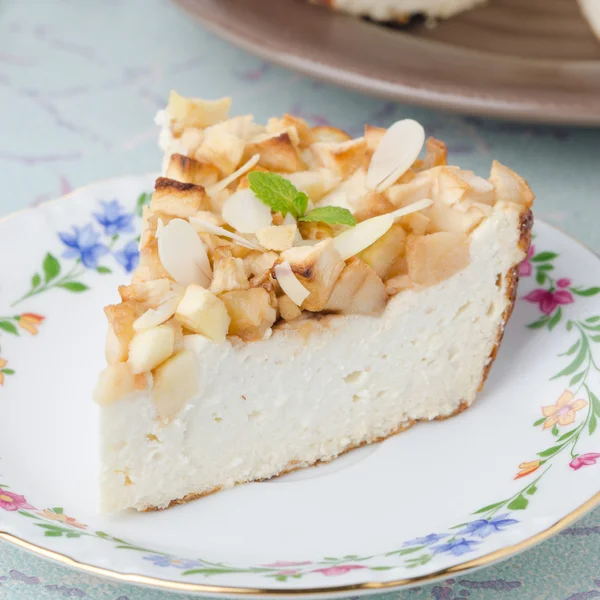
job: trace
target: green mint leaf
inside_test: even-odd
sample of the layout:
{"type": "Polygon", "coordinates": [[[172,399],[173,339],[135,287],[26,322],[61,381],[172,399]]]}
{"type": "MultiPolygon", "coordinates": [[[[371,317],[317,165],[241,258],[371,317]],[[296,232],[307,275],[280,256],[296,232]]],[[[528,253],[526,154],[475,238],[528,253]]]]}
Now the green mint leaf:
{"type": "Polygon", "coordinates": [[[314,209],[298,220],[305,222],[323,222],[329,224],[336,224],[352,226],[356,226],[356,220],[350,211],[344,208],[333,206],[322,206],[314,209]]]}
{"type": "Polygon", "coordinates": [[[50,281],[59,275],[61,269],[59,261],[51,254],[47,253],[44,259],[43,263],[43,267],[45,278],[46,283],[50,281]]]}
{"type": "Polygon", "coordinates": [[[298,192],[294,198],[293,202],[297,212],[298,216],[302,217],[305,215],[308,205],[309,197],[303,192],[298,192]]]}
{"type": "Polygon", "coordinates": [[[274,173],[254,171],[248,174],[248,180],[252,191],[258,198],[275,212],[280,212],[284,217],[290,212],[296,219],[299,214],[294,200],[301,194],[293,184],[286,179],[274,173]]]}

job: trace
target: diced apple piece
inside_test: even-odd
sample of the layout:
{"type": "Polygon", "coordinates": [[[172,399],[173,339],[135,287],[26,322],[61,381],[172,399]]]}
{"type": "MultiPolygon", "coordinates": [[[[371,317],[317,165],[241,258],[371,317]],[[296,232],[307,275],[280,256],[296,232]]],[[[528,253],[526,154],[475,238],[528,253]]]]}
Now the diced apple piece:
{"type": "Polygon", "coordinates": [[[389,268],[387,273],[386,278],[392,278],[396,277],[400,275],[408,275],[408,265],[405,256],[398,256],[394,262],[389,268]]]}
{"type": "Polygon", "coordinates": [[[370,246],[357,255],[358,257],[372,268],[380,278],[385,279],[388,275],[388,273],[397,258],[404,255],[406,240],[406,234],[403,228],[399,223],[395,223],[388,231],[370,246]]]}
{"type": "Polygon", "coordinates": [[[313,144],[311,147],[313,153],[320,162],[322,166],[341,178],[346,179],[349,177],[361,166],[367,150],[367,144],[365,138],[359,138],[339,143],[325,143],[321,142],[313,144]]]}
{"type": "Polygon", "coordinates": [[[328,125],[320,125],[312,127],[312,132],[317,142],[332,143],[343,143],[352,139],[349,134],[342,130],[328,125]]]}
{"type": "Polygon", "coordinates": [[[421,161],[415,161],[419,164],[413,166],[416,170],[423,171],[435,167],[447,165],[447,148],[445,143],[433,137],[429,137],[425,142],[426,152],[425,158],[421,161]]]}
{"type": "Polygon", "coordinates": [[[396,209],[395,205],[391,203],[385,195],[377,192],[372,191],[367,193],[362,197],[354,201],[354,215],[358,223],[374,217],[391,212],[396,209]]]}
{"type": "Polygon", "coordinates": [[[383,282],[374,270],[360,259],[352,257],[347,263],[336,283],[324,310],[349,314],[378,314],[385,308],[387,301],[387,296],[383,282]]]}
{"type": "Polygon", "coordinates": [[[525,179],[509,168],[494,160],[492,166],[489,181],[495,188],[497,199],[517,203],[529,207],[533,204],[534,196],[525,179]]]}
{"type": "Polygon", "coordinates": [[[285,176],[297,189],[307,194],[312,201],[317,202],[326,194],[342,181],[339,176],[337,176],[327,169],[322,168],[314,171],[301,171],[289,174],[285,176]]]}
{"type": "Polygon", "coordinates": [[[447,279],[465,268],[470,263],[470,250],[467,236],[462,233],[439,232],[423,236],[408,235],[406,253],[409,277],[414,283],[424,286],[431,286],[447,279]]]}
{"type": "Polygon", "coordinates": [[[108,320],[110,330],[107,337],[107,345],[106,349],[107,359],[110,364],[127,360],[129,344],[135,333],[133,325],[139,316],[144,313],[147,307],[143,304],[133,301],[126,301],[119,304],[106,306],[104,310],[106,316],[108,320]]]}
{"type": "Polygon", "coordinates": [[[428,198],[432,198],[435,175],[436,170],[429,170],[418,174],[414,179],[406,183],[398,183],[388,188],[385,192],[385,194],[395,207],[402,207],[407,206],[419,200],[428,198]]]}
{"type": "Polygon", "coordinates": [[[440,202],[436,202],[426,210],[426,214],[430,221],[428,228],[428,232],[434,233],[444,231],[454,233],[469,233],[481,222],[483,215],[477,211],[470,211],[464,212],[440,202]]]}
{"type": "Polygon", "coordinates": [[[261,246],[268,250],[281,251],[287,250],[293,246],[295,238],[298,232],[298,228],[296,224],[287,224],[289,225],[269,226],[264,228],[256,232],[256,236],[258,241],[261,246]]]}
{"type": "Polygon", "coordinates": [[[200,286],[193,284],[187,287],[175,314],[175,318],[185,327],[195,333],[203,335],[212,340],[219,342],[224,341],[230,324],[230,318],[222,301],[212,292],[200,286]]]}
{"type": "Polygon", "coordinates": [[[328,239],[311,246],[292,247],[281,254],[281,258],[289,263],[293,272],[301,283],[310,293],[302,304],[302,308],[314,312],[322,310],[325,306],[336,282],[345,265],[344,261],[335,247],[332,239],[328,239]]]}
{"type": "Polygon", "coordinates": [[[120,400],[128,395],[138,391],[142,391],[148,387],[149,377],[145,374],[141,374],[137,375],[133,374],[128,364],[122,362],[107,367],[100,373],[98,382],[94,390],[93,397],[95,402],[102,406],[106,406],[120,400]]]}
{"type": "Polygon", "coordinates": [[[278,298],[278,305],[280,314],[283,319],[287,321],[290,321],[300,316],[302,311],[287,295],[283,295],[278,298]]]}
{"type": "Polygon", "coordinates": [[[192,399],[199,389],[197,369],[193,352],[189,350],[184,350],[171,357],[154,370],[153,375],[152,397],[159,419],[164,423],[168,423],[176,416],[188,401],[192,399]]]}
{"type": "Polygon", "coordinates": [[[132,373],[136,374],[150,371],[163,362],[173,354],[175,342],[175,333],[172,327],[165,325],[143,330],[135,334],[129,346],[129,357],[128,361],[130,365],[132,373]]]}
{"type": "Polygon", "coordinates": [[[139,264],[132,278],[133,283],[145,282],[147,281],[165,278],[170,278],[170,275],[163,266],[158,253],[158,242],[155,237],[151,237],[147,242],[140,252],[139,264]]]}
{"type": "Polygon", "coordinates": [[[419,235],[424,235],[429,226],[430,219],[421,212],[415,212],[401,218],[399,221],[405,229],[407,231],[419,235]]]}
{"type": "Polygon", "coordinates": [[[186,151],[186,155],[193,156],[204,140],[204,133],[202,129],[194,127],[186,127],[179,139],[180,143],[186,151]]]}
{"type": "Polygon", "coordinates": [[[166,215],[186,219],[195,215],[200,210],[210,210],[210,202],[203,187],[190,183],[184,183],[164,177],[160,177],[156,180],[155,189],[150,206],[152,212],[160,212],[166,215]]]}
{"type": "Polygon", "coordinates": [[[267,132],[272,133],[280,133],[288,130],[294,127],[298,139],[297,143],[301,146],[308,146],[317,140],[315,136],[307,122],[303,119],[289,114],[285,114],[280,118],[270,118],[266,127],[267,132]]]}
{"type": "Polygon", "coordinates": [[[249,142],[244,155],[248,157],[255,154],[260,154],[259,165],[268,170],[287,173],[304,170],[304,165],[297,149],[290,137],[289,133],[285,132],[274,135],[270,134],[261,135],[249,142]]]}
{"type": "Polygon", "coordinates": [[[171,154],[166,172],[166,177],[180,182],[193,184],[202,186],[207,188],[217,183],[220,177],[220,171],[213,165],[200,162],[192,158],[179,154],[171,154]]]}
{"type": "Polygon", "coordinates": [[[245,143],[242,139],[230,133],[217,131],[213,128],[206,130],[204,134],[204,140],[201,146],[195,153],[194,158],[202,162],[206,162],[212,164],[218,168],[223,176],[229,175],[235,171],[241,162],[244,153],[245,143]]]}
{"type": "Polygon", "coordinates": [[[364,137],[366,141],[368,150],[371,154],[375,151],[386,131],[386,129],[369,125],[367,123],[364,130],[364,137]]]}
{"type": "Polygon", "coordinates": [[[256,251],[251,251],[244,259],[244,266],[247,277],[254,276],[259,276],[270,270],[279,256],[278,254],[272,251],[263,253],[256,251]]]}
{"type": "Polygon", "coordinates": [[[261,287],[257,287],[246,290],[238,290],[225,292],[220,296],[226,307],[231,320],[229,327],[229,334],[237,336],[246,341],[262,339],[268,330],[276,320],[277,313],[271,304],[271,296],[267,290],[261,287]]]}
{"type": "Polygon", "coordinates": [[[172,91],[170,95],[166,111],[174,121],[175,128],[182,130],[188,126],[204,128],[223,120],[227,119],[231,105],[231,98],[223,98],[216,100],[205,100],[198,98],[186,98],[172,91]]]}
{"type": "Polygon", "coordinates": [[[410,278],[407,274],[401,274],[389,279],[385,283],[387,293],[390,297],[395,295],[400,292],[413,287],[414,285],[410,278]]]}
{"type": "Polygon", "coordinates": [[[145,302],[151,308],[157,308],[164,298],[171,290],[171,281],[165,277],[161,279],[131,284],[126,286],[119,286],[118,291],[123,302],[130,301],[145,302]]]}
{"type": "Polygon", "coordinates": [[[334,230],[330,225],[320,222],[301,222],[299,225],[300,232],[304,240],[317,240],[319,241],[334,237],[334,230]]]}
{"type": "MultiPolygon", "coordinates": [[[[234,290],[242,290],[250,287],[242,259],[231,256],[231,251],[229,250],[229,256],[221,255],[216,251],[213,266],[214,270],[213,277],[209,290],[214,294],[219,294],[225,291],[234,290]]],[[[217,251],[222,249],[217,247],[217,251]]]]}

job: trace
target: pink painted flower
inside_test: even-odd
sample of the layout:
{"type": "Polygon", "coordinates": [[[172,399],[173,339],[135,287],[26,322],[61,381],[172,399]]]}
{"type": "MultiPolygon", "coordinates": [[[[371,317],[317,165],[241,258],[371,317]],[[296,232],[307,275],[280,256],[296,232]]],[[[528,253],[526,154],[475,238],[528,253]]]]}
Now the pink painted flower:
{"type": "Polygon", "coordinates": [[[14,493],[0,487],[0,508],[9,511],[16,511],[22,509],[31,509],[35,510],[35,507],[28,504],[25,497],[14,493]]]}
{"type": "Polygon", "coordinates": [[[530,247],[526,257],[520,265],[519,270],[519,275],[523,277],[532,276],[533,268],[530,259],[534,256],[535,252],[535,248],[532,244],[530,247]]]}
{"type": "Polygon", "coordinates": [[[340,565],[334,566],[318,569],[313,570],[312,572],[317,572],[321,573],[326,576],[333,576],[342,575],[350,571],[358,569],[368,568],[363,565],[350,565],[340,565]]]}
{"type": "Polygon", "coordinates": [[[262,565],[260,566],[276,568],[283,567],[291,567],[309,565],[311,564],[311,561],[304,561],[300,562],[290,561],[276,561],[276,562],[269,564],[262,565]]]}
{"type": "Polygon", "coordinates": [[[552,314],[559,305],[566,305],[574,302],[572,294],[566,290],[558,290],[553,292],[542,289],[537,289],[524,296],[524,299],[529,302],[539,304],[539,308],[544,314],[548,315],[552,314]]]}
{"type": "Polygon", "coordinates": [[[600,453],[589,453],[578,456],[571,461],[569,465],[573,470],[577,470],[584,466],[590,466],[596,464],[596,460],[600,458],[600,453]]]}
{"type": "Polygon", "coordinates": [[[568,288],[571,284],[571,280],[567,278],[561,278],[556,282],[558,287],[563,288],[568,288]]]}

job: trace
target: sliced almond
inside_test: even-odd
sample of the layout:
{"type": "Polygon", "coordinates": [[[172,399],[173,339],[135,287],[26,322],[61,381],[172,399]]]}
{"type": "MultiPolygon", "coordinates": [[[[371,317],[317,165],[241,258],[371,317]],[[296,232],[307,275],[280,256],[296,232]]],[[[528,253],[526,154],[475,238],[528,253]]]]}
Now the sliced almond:
{"type": "Polygon", "coordinates": [[[334,246],[341,256],[344,261],[370,246],[390,229],[394,223],[394,219],[390,214],[386,214],[372,218],[357,224],[356,226],[341,233],[333,239],[334,246]]]}
{"type": "Polygon", "coordinates": [[[408,170],[418,157],[424,144],[425,134],[423,127],[416,121],[409,119],[404,119],[393,124],[387,131],[380,141],[373,155],[367,174],[366,187],[381,192],[393,184],[402,174],[408,170]]]}
{"type": "Polygon", "coordinates": [[[223,219],[232,227],[241,233],[254,233],[270,225],[272,221],[271,208],[257,198],[255,194],[249,189],[242,189],[231,195],[225,202],[223,206],[222,213],[223,219]]]}
{"type": "Polygon", "coordinates": [[[181,297],[181,293],[172,291],[164,296],[162,302],[154,309],[150,308],[140,317],[133,323],[133,327],[137,332],[145,329],[157,327],[168,320],[174,315],[181,297]]]}
{"type": "Polygon", "coordinates": [[[244,164],[231,174],[212,186],[208,190],[208,195],[215,195],[217,192],[226,188],[237,179],[239,178],[252,169],[260,161],[260,154],[255,154],[244,164]]]}
{"type": "Polygon", "coordinates": [[[303,286],[293,272],[290,265],[286,260],[274,267],[275,276],[279,284],[284,292],[297,306],[301,306],[304,301],[310,294],[309,290],[303,286]]]}
{"type": "Polygon", "coordinates": [[[600,40],[600,3],[596,0],[579,0],[579,5],[582,12],[596,36],[600,40]]]}
{"type": "Polygon", "coordinates": [[[200,233],[208,233],[232,239],[238,244],[246,248],[253,250],[262,250],[261,246],[248,240],[241,236],[204,220],[193,217],[189,221],[195,230],[200,233]]]}
{"type": "Polygon", "coordinates": [[[175,281],[183,286],[187,286],[194,283],[206,287],[210,284],[212,272],[205,246],[192,226],[187,221],[180,219],[174,219],[163,229],[158,240],[158,251],[161,263],[175,281]]]}

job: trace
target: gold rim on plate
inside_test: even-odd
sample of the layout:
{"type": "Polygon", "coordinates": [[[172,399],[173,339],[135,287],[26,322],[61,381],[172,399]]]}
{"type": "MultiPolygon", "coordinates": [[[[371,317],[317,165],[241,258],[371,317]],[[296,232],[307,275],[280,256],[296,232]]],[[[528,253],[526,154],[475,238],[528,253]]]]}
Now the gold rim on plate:
{"type": "MultiPolygon", "coordinates": [[[[460,575],[468,571],[492,565],[528,549],[546,540],[582,517],[588,512],[600,505],[600,491],[583,504],[543,531],[516,544],[495,551],[478,558],[424,575],[385,582],[374,581],[329,587],[307,588],[261,588],[228,586],[180,582],[129,573],[123,573],[81,562],[64,554],[41,547],[0,529],[0,539],[37,555],[90,574],[136,585],[151,586],[171,591],[191,592],[243,596],[322,596],[352,592],[408,587],[424,583],[430,583],[451,575],[460,575]]],[[[83,186],[55,199],[46,201],[35,207],[28,207],[0,218],[0,223],[24,213],[62,201],[90,187],[103,183],[115,182],[125,177],[119,177],[102,180],[83,186]]],[[[597,256],[595,252],[568,234],[564,234],[584,248],[597,256]]]]}

